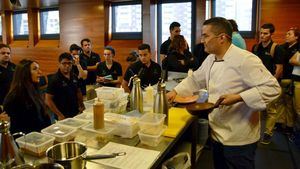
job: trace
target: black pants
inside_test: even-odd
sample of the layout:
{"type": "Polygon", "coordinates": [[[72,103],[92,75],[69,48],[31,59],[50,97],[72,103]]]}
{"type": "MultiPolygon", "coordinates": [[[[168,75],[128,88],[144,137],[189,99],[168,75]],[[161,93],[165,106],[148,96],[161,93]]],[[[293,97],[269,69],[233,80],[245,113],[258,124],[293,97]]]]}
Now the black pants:
{"type": "Polygon", "coordinates": [[[217,169],[254,169],[255,167],[255,152],[257,147],[257,143],[250,144],[241,146],[226,146],[221,144],[221,143],[214,141],[212,141],[213,158],[214,162],[214,168],[217,169]]]}

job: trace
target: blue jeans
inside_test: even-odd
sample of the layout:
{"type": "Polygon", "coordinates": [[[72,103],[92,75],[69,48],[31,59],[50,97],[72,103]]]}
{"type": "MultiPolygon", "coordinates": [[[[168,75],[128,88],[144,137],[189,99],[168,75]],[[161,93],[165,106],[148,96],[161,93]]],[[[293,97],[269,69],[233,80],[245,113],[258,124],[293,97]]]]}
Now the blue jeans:
{"type": "Polygon", "coordinates": [[[254,169],[255,167],[255,152],[257,147],[257,143],[250,144],[241,146],[226,146],[218,142],[214,141],[212,141],[213,158],[214,162],[214,168],[217,169],[254,169]]]}

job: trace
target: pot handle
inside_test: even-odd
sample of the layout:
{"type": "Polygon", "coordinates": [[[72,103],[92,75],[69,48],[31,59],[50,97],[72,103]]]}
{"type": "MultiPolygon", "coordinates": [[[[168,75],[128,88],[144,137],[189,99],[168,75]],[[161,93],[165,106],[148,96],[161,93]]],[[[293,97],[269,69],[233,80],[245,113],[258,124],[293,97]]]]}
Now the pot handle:
{"type": "Polygon", "coordinates": [[[89,160],[100,159],[113,158],[117,156],[122,156],[126,155],[126,152],[121,152],[117,153],[114,153],[106,155],[100,154],[90,155],[86,155],[88,156],[84,157],[84,160],[89,160]]]}

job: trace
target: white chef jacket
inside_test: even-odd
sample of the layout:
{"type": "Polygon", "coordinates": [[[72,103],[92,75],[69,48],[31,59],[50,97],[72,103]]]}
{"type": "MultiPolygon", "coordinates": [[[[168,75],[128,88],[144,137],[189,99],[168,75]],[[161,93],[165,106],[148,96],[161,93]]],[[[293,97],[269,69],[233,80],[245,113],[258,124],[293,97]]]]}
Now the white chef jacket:
{"type": "Polygon", "coordinates": [[[245,50],[243,50],[233,45],[231,45],[225,54],[222,61],[216,61],[214,54],[210,54],[199,69],[194,72],[192,76],[186,78],[178,85],[173,89],[181,96],[190,96],[195,92],[203,88],[207,88],[209,95],[208,102],[215,103],[221,95],[228,94],[239,94],[242,98],[244,102],[239,102],[229,106],[222,105],[218,108],[214,109],[209,115],[209,124],[212,130],[211,137],[224,145],[236,145],[234,146],[250,144],[258,141],[260,137],[260,120],[259,111],[265,109],[267,104],[279,96],[281,90],[277,81],[264,66],[259,58],[253,54],[245,50]]]}

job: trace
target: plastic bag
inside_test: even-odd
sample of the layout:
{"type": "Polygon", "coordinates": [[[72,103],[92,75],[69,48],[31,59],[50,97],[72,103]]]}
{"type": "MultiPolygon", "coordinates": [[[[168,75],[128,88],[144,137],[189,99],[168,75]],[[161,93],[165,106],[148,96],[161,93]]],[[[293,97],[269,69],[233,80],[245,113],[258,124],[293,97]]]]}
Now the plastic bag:
{"type": "Polygon", "coordinates": [[[185,152],[182,152],[177,154],[171,158],[165,161],[162,165],[162,169],[186,169],[190,168],[191,164],[191,161],[189,153],[185,152]]]}

